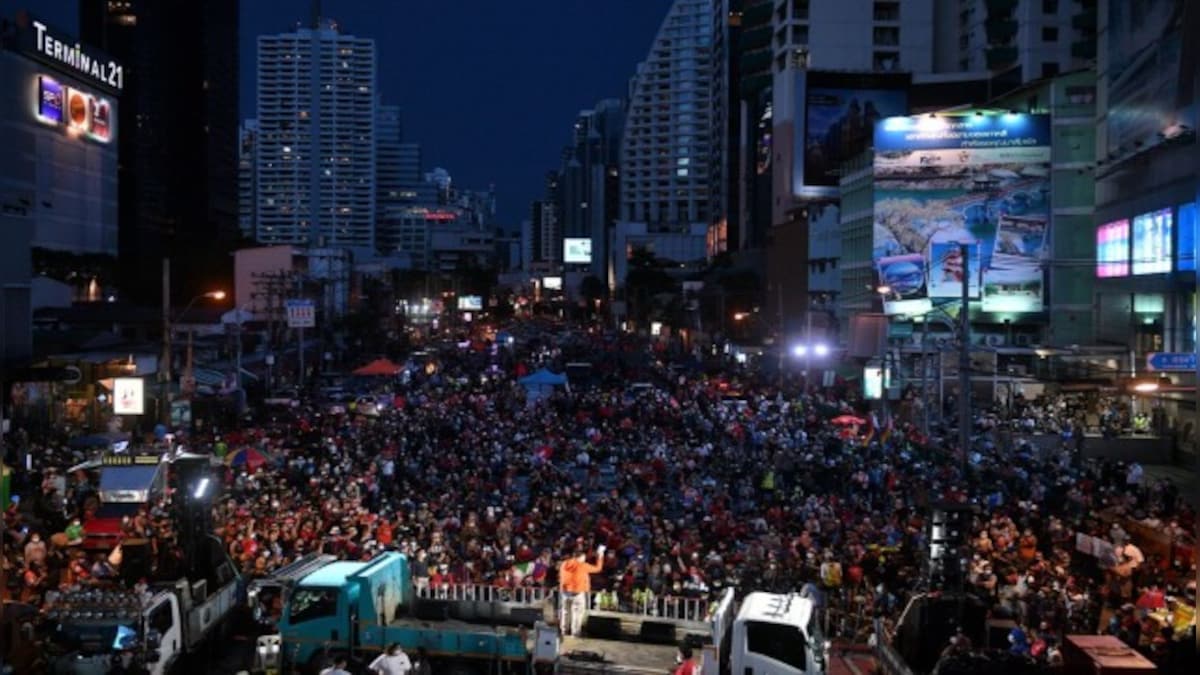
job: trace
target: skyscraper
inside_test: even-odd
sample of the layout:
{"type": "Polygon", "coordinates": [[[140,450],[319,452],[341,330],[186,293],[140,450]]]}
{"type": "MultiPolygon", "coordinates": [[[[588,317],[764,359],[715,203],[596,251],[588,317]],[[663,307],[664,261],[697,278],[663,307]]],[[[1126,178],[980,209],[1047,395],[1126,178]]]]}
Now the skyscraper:
{"type": "Polygon", "coordinates": [[[374,41],[341,33],[336,22],[315,16],[312,25],[292,32],[258,37],[258,116],[256,240],[266,244],[310,244],[340,247],[375,247],[376,202],[376,54],[374,41]]]}
{"type": "Polygon", "coordinates": [[[564,237],[580,237],[592,239],[591,274],[602,280],[606,279],[609,235],[611,227],[619,216],[619,169],[621,142],[624,123],[624,104],[618,99],[603,99],[590,110],[580,111],[572,130],[572,143],[564,149],[564,159],[560,174],[560,228],[564,237]]]}
{"type": "Polygon", "coordinates": [[[160,257],[172,257],[173,292],[178,300],[227,282],[231,264],[228,252],[238,237],[238,0],[207,0],[203,2],[153,2],[142,0],[79,0],[80,41],[101,48],[125,66],[125,84],[118,115],[118,209],[121,285],[124,298],[153,303],[159,300],[160,257]]]}
{"type": "Polygon", "coordinates": [[[621,152],[621,217],[627,221],[646,222],[652,229],[682,230],[695,223],[707,223],[710,217],[711,132],[713,60],[711,48],[713,39],[713,0],[674,0],[645,58],[630,82],[630,99],[621,152]]]}
{"type": "Polygon", "coordinates": [[[238,224],[241,235],[245,238],[253,238],[257,205],[255,172],[256,164],[256,151],[258,132],[257,119],[248,119],[242,125],[239,131],[238,184],[238,224]]]}

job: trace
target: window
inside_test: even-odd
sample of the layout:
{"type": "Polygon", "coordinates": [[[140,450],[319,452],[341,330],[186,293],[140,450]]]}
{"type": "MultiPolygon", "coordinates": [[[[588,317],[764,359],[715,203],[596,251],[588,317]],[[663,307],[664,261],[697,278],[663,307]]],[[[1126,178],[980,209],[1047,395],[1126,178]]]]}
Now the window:
{"type": "Polygon", "coordinates": [[[336,615],[338,590],[326,588],[301,588],[296,591],[292,597],[289,610],[289,622],[295,624],[336,615]]]}
{"type": "Polygon", "coordinates": [[[173,623],[171,602],[169,600],[161,603],[151,611],[148,617],[148,624],[150,628],[156,631],[161,635],[165,635],[171,628],[173,623]]]}
{"type": "Polygon", "coordinates": [[[806,670],[806,643],[800,631],[794,626],[756,621],[748,621],[746,625],[747,650],[801,671],[806,670]]]}
{"type": "Polygon", "coordinates": [[[1058,0],[1043,0],[1042,7],[1043,14],[1052,15],[1056,15],[1058,12],[1058,0]]]}
{"type": "Polygon", "coordinates": [[[1054,42],[1058,40],[1058,28],[1053,26],[1046,26],[1042,28],[1042,40],[1045,42],[1054,42]]]}

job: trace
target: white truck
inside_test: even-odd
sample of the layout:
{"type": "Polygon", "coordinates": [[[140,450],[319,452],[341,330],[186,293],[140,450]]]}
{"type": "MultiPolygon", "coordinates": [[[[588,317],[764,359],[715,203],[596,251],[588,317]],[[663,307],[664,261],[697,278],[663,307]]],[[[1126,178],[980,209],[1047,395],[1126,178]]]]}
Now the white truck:
{"type": "Polygon", "coordinates": [[[229,581],[209,594],[206,579],[191,583],[185,579],[134,590],[85,589],[64,594],[53,603],[46,615],[50,628],[51,672],[57,675],[106,675],[120,660],[140,664],[151,675],[166,675],[186,655],[196,652],[214,636],[237,603],[237,577],[231,565],[226,572],[229,581]]]}

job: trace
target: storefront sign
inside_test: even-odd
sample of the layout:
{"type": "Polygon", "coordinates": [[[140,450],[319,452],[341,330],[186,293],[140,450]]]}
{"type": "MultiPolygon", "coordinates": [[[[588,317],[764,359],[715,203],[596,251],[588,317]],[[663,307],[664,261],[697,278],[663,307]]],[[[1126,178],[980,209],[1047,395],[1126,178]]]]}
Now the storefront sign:
{"type": "Polygon", "coordinates": [[[99,55],[78,42],[70,42],[57,35],[45,24],[37,20],[33,20],[34,38],[33,52],[41,60],[46,61],[74,75],[80,75],[97,84],[119,93],[124,87],[123,67],[115,61],[99,55]]]}

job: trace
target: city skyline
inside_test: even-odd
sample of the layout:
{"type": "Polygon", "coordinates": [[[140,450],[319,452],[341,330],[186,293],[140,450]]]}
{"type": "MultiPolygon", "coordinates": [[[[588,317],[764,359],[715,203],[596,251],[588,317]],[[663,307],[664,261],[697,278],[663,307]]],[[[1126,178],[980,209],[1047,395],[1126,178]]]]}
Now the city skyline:
{"type": "MultiPolygon", "coordinates": [[[[462,0],[425,4],[383,4],[360,0],[325,0],[321,14],[338,22],[343,31],[379,42],[379,91],[385,102],[401,107],[405,140],[422,143],[426,166],[447,168],[459,186],[482,190],[495,183],[498,199],[498,223],[515,233],[532,200],[542,196],[546,166],[552,165],[570,139],[568,122],[603,97],[625,97],[629,81],[670,6],[670,0],[619,0],[622,11],[596,12],[589,3],[546,0],[524,4],[525,12],[513,12],[499,4],[462,0]],[[428,56],[450,44],[455,46],[439,59],[428,56]],[[574,25],[587,25],[586,31],[561,30],[574,25]],[[401,25],[394,34],[378,26],[401,25]]],[[[309,23],[312,3],[304,0],[269,3],[241,3],[239,46],[239,120],[255,119],[255,57],[257,36],[279,34],[309,23]]],[[[78,35],[78,0],[55,0],[34,4],[24,0],[0,0],[0,16],[12,16],[24,8],[70,34],[78,35]]]]}

